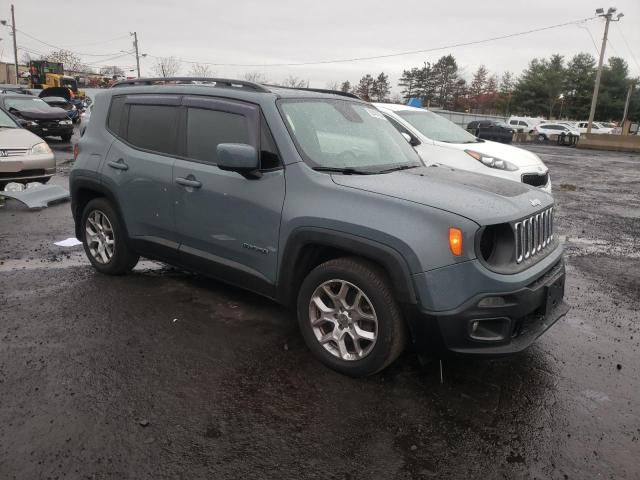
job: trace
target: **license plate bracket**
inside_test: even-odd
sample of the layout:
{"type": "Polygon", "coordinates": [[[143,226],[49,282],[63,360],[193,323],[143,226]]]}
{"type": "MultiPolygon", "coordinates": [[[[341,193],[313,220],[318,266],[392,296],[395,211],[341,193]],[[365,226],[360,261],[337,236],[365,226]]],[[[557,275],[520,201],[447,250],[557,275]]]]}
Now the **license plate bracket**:
{"type": "Polygon", "coordinates": [[[545,316],[549,315],[557,306],[561,304],[564,296],[564,278],[565,277],[561,276],[552,283],[545,287],[546,293],[546,297],[545,316]]]}

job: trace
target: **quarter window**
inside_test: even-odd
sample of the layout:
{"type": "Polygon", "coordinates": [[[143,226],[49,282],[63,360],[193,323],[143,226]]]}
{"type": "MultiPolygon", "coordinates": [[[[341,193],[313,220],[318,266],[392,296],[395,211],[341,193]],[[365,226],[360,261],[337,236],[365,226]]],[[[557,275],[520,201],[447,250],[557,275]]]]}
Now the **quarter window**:
{"type": "Polygon", "coordinates": [[[122,125],[122,121],[126,97],[122,96],[116,96],[112,97],[110,109],[109,111],[108,128],[111,132],[118,136],[123,136],[122,125]]]}
{"type": "Polygon", "coordinates": [[[166,154],[175,155],[177,152],[178,106],[132,104],[129,108],[127,134],[126,138],[128,142],[135,146],[143,149],[166,154]]]}
{"type": "Polygon", "coordinates": [[[217,164],[217,145],[221,143],[237,143],[250,144],[248,121],[244,115],[214,110],[195,108],[188,108],[187,119],[186,146],[186,154],[189,158],[213,164],[217,164]]]}

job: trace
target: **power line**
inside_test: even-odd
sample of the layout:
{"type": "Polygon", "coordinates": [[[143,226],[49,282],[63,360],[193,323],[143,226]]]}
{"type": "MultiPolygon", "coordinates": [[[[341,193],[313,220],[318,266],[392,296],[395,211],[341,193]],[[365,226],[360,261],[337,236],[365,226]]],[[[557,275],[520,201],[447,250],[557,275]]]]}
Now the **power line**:
{"type": "Polygon", "coordinates": [[[596,51],[598,56],[599,56],[599,49],[595,40],[591,32],[588,27],[578,24],[576,24],[576,26],[587,31],[591,40],[596,51]]]}
{"type": "MultiPolygon", "coordinates": [[[[417,50],[399,52],[381,55],[358,57],[343,59],[326,60],[307,62],[260,64],[217,63],[190,60],[179,58],[180,61],[191,64],[199,64],[222,67],[282,67],[303,66],[363,61],[404,56],[437,51],[480,44],[529,34],[581,23],[593,20],[598,17],[588,17],[582,19],[515,33],[502,35],[474,41],[464,42],[443,46],[417,50]]],[[[148,55],[154,58],[162,58],[154,55],[148,55]]]]}
{"type": "Polygon", "coordinates": [[[640,64],[636,58],[631,48],[629,43],[627,41],[622,29],[618,24],[617,26],[617,30],[620,34],[623,40],[626,45],[631,57],[634,61],[640,72],[640,64]]]}
{"type": "MultiPolygon", "coordinates": [[[[20,33],[38,42],[47,46],[61,50],[65,50],[66,48],[55,45],[48,43],[33,36],[28,33],[18,29],[15,29],[20,33]]],[[[85,53],[77,52],[71,52],[79,56],[91,56],[95,57],[106,56],[112,56],[116,54],[116,52],[98,54],[92,53],[85,53]]]]}
{"type": "Polygon", "coordinates": [[[62,46],[62,47],[66,48],[83,47],[88,46],[99,45],[113,42],[114,41],[122,39],[129,38],[129,34],[125,35],[124,35],[117,37],[111,38],[111,39],[94,42],[81,44],[77,44],[62,46]]]}

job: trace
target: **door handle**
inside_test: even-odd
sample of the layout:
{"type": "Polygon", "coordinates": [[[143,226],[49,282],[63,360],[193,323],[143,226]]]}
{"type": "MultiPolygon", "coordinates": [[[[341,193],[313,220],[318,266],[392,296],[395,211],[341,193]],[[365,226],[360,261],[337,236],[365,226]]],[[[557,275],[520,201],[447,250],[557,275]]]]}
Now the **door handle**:
{"type": "Polygon", "coordinates": [[[194,179],[185,178],[181,177],[175,178],[175,182],[180,185],[193,188],[199,188],[203,185],[202,184],[201,182],[194,179]]]}
{"type": "Polygon", "coordinates": [[[108,161],[107,164],[110,167],[119,170],[128,170],[128,166],[124,161],[123,159],[119,159],[118,161],[108,161]]]}

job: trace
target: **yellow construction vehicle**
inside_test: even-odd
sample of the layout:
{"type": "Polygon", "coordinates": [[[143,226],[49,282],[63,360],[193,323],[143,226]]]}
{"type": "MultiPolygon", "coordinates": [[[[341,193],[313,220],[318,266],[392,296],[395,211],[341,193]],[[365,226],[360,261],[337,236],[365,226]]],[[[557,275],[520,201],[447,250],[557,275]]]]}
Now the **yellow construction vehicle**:
{"type": "Polygon", "coordinates": [[[52,87],[65,87],[70,89],[75,97],[84,98],[85,94],[83,91],[78,89],[78,84],[75,78],[64,74],[64,67],[62,63],[45,61],[45,60],[29,61],[30,88],[39,89],[44,89],[52,87]]]}

